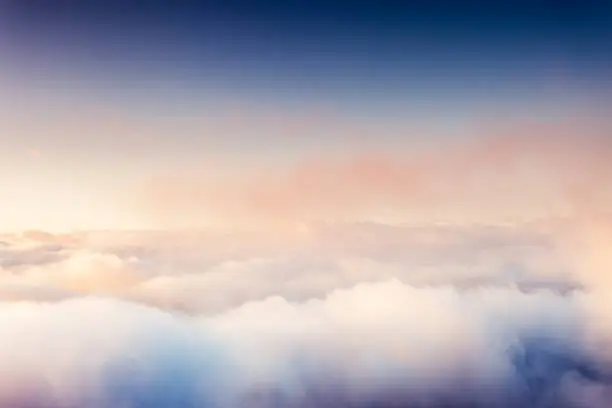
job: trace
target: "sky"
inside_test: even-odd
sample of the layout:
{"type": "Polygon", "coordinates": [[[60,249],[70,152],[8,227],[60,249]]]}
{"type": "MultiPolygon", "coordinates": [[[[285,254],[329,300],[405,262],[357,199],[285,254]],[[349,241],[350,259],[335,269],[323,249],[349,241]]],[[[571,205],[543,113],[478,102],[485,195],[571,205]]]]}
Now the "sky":
{"type": "MultiPolygon", "coordinates": [[[[575,128],[606,119],[610,87],[610,7],[606,1],[506,2],[292,1],[265,1],[256,3],[201,1],[25,1],[4,1],[1,48],[6,56],[0,65],[2,91],[2,178],[0,194],[6,206],[1,218],[5,229],[44,228],[54,230],[181,227],[214,223],[221,215],[204,206],[189,220],[175,220],[147,210],[132,202],[151,195],[145,190],[160,179],[205,179],[212,176],[224,184],[230,175],[239,184],[262,170],[282,174],[311,161],[344,159],[374,152],[382,154],[415,155],[424,148],[441,150],[472,138],[495,139],[502,128],[522,127],[524,122],[567,122],[575,128]]],[[[400,208],[376,208],[381,212],[405,213],[393,217],[410,222],[415,216],[400,208]]]]}
{"type": "Polygon", "coordinates": [[[612,250],[612,86],[612,3],[606,0],[461,1],[327,0],[198,1],[192,0],[0,0],[0,405],[21,408],[515,408],[604,408],[612,396],[612,250]]]}

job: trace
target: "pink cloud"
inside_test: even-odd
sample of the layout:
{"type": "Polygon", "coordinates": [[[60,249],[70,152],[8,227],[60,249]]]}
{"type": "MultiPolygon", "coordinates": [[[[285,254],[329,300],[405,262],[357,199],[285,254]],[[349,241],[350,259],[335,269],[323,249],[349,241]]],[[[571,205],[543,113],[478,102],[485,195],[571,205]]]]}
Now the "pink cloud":
{"type": "Polygon", "coordinates": [[[184,217],[191,220],[203,216],[219,220],[259,220],[267,223],[318,219],[367,218],[377,214],[389,213],[420,217],[458,215],[470,219],[480,216],[519,216],[558,215],[564,208],[591,205],[603,197],[607,179],[612,173],[612,145],[605,136],[610,128],[605,124],[573,119],[552,123],[499,123],[494,127],[483,127],[475,137],[459,145],[445,146],[425,152],[403,150],[395,153],[364,151],[344,156],[330,155],[311,156],[291,166],[267,172],[249,172],[249,168],[237,169],[238,178],[211,180],[192,174],[156,180],[146,190],[141,202],[143,211],[154,217],[184,217]]]}

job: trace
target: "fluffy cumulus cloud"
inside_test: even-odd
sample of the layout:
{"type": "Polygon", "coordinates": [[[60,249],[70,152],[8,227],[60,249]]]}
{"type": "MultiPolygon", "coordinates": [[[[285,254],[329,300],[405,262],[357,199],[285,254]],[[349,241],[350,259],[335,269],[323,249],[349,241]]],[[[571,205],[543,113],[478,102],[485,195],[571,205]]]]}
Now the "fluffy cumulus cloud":
{"type": "Polygon", "coordinates": [[[274,235],[269,232],[96,232],[65,235],[32,232],[3,235],[0,295],[0,405],[16,407],[427,407],[604,407],[612,391],[612,319],[605,276],[605,229],[577,229],[561,219],[509,226],[391,225],[372,223],[314,223],[274,235]]]}

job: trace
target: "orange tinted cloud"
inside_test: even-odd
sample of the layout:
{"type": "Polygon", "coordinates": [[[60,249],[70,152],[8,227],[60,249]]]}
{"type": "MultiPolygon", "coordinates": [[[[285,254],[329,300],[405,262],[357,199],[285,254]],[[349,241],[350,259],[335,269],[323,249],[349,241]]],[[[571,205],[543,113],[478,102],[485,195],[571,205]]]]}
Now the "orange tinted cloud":
{"type": "Polygon", "coordinates": [[[574,119],[551,123],[497,123],[495,127],[480,129],[482,133],[465,142],[419,153],[407,150],[390,153],[366,151],[345,157],[329,155],[312,156],[288,168],[279,168],[274,171],[249,173],[249,169],[237,169],[238,178],[207,181],[193,174],[157,180],[146,189],[141,205],[150,216],[192,220],[202,217],[219,220],[259,220],[267,223],[319,219],[358,218],[375,217],[379,214],[399,214],[403,217],[463,218],[478,221],[478,217],[534,217],[554,215],[602,202],[608,192],[607,181],[612,174],[612,141],[607,140],[610,128],[606,123],[574,119]]]}

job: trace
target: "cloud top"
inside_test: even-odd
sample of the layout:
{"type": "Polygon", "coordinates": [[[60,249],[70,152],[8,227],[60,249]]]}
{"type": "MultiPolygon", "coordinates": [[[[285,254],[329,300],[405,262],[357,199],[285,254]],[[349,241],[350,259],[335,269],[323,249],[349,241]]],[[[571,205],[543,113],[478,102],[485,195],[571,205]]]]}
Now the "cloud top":
{"type": "Polygon", "coordinates": [[[584,253],[576,244],[573,256],[568,256],[566,242],[558,239],[562,222],[554,220],[511,226],[405,226],[368,223],[305,224],[301,231],[276,237],[264,232],[138,233],[107,232],[74,234],[67,244],[66,237],[40,233],[3,236],[0,303],[0,403],[20,407],[276,407],[368,407],[375,406],[442,407],[604,407],[609,393],[611,355],[606,351],[612,322],[604,284],[595,285],[581,272],[590,266],[574,262],[584,253]]]}

